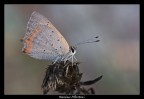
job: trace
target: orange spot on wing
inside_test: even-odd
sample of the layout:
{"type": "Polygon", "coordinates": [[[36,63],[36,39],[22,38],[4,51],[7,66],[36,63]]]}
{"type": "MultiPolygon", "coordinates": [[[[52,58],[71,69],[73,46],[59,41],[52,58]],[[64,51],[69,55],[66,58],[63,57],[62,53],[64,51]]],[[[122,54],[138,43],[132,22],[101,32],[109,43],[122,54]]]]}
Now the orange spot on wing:
{"type": "Polygon", "coordinates": [[[32,42],[33,40],[37,35],[40,31],[40,29],[41,28],[37,27],[28,38],[29,39],[27,39],[23,42],[26,43],[26,48],[23,49],[23,52],[26,53],[31,53],[33,45],[32,42]]]}

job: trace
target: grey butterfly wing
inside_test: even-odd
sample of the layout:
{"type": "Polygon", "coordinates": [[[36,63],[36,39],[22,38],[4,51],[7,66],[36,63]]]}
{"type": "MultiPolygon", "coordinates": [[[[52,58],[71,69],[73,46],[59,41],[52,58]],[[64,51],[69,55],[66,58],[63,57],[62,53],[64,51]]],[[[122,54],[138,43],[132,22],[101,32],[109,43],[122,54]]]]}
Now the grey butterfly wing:
{"type": "Polygon", "coordinates": [[[25,35],[23,39],[25,40],[26,39],[30,36],[28,35],[32,35],[31,34],[36,28],[38,24],[40,24],[47,25],[45,24],[49,23],[49,19],[48,21],[47,18],[46,18],[35,11],[31,14],[31,15],[29,20],[27,24],[26,34],[25,35]]]}
{"type": "Polygon", "coordinates": [[[32,57],[39,59],[43,59],[54,60],[59,55],[64,55],[68,53],[69,51],[69,46],[67,42],[63,36],[60,33],[52,24],[49,20],[40,14],[36,12],[33,12],[28,22],[27,29],[27,31],[23,39],[24,40],[24,44],[23,51],[32,57]]]}

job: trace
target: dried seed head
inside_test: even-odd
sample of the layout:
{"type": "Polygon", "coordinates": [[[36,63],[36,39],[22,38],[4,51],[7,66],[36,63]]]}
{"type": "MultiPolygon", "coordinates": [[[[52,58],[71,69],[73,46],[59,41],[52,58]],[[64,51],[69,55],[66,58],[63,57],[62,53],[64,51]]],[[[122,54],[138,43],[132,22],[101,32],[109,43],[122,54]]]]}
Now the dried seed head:
{"type": "Polygon", "coordinates": [[[74,62],[72,67],[72,63],[70,61],[66,61],[66,62],[65,64],[62,60],[61,62],[56,62],[55,64],[49,65],[47,69],[46,70],[46,75],[44,79],[42,84],[43,92],[45,95],[51,88],[54,91],[58,91],[60,93],[72,94],[76,94],[82,92],[84,94],[91,94],[88,92],[90,91],[80,87],[82,86],[80,85],[89,85],[94,83],[101,79],[101,77],[98,78],[92,81],[82,82],[80,81],[82,77],[82,73],[79,72],[78,64],[79,65],[80,63],[78,62],[74,62]],[[77,89],[77,93],[76,91],[77,89]]]}

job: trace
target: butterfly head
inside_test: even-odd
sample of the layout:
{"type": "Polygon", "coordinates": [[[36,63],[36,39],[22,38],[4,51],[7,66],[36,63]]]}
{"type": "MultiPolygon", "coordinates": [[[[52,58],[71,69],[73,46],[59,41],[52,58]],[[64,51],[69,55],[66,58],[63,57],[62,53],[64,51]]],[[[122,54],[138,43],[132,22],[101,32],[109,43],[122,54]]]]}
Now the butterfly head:
{"type": "Polygon", "coordinates": [[[76,47],[72,46],[70,48],[70,52],[74,55],[76,52],[76,47]]]}

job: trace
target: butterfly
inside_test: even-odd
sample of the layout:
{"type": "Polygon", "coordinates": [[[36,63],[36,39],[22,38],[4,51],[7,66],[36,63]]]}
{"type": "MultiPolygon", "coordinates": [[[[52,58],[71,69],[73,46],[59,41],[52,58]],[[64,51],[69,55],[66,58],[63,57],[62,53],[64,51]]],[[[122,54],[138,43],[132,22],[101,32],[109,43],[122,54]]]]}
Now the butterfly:
{"type": "Polygon", "coordinates": [[[24,46],[22,49],[23,52],[34,58],[39,59],[51,60],[52,61],[55,63],[58,61],[66,61],[72,59],[72,63],[73,63],[73,59],[77,60],[74,55],[76,54],[76,50],[75,47],[69,46],[68,42],[66,40],[62,35],[54,26],[47,18],[35,11],[31,14],[31,15],[27,25],[26,33],[24,37],[22,39],[24,46]]]}

